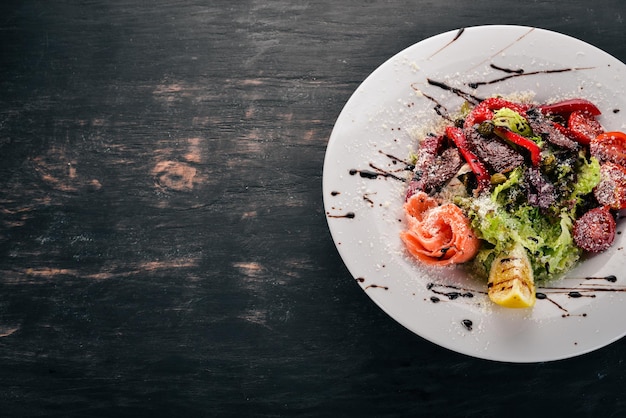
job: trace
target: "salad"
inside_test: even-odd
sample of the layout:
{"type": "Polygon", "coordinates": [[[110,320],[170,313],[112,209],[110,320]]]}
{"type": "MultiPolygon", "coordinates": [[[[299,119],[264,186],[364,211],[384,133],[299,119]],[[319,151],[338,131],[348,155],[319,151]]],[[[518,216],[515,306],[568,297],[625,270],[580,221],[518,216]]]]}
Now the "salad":
{"type": "Polygon", "coordinates": [[[448,123],[422,138],[411,160],[413,168],[404,203],[407,228],[401,232],[401,238],[409,254],[428,266],[462,265],[472,274],[487,281],[487,293],[492,301],[505,307],[520,308],[533,306],[536,299],[535,284],[561,276],[576,265],[584,254],[606,251],[614,242],[617,212],[626,207],[626,133],[606,132],[598,120],[601,112],[595,104],[585,99],[571,99],[549,104],[527,103],[492,96],[474,105],[465,103],[456,118],[449,118],[448,123]]]}

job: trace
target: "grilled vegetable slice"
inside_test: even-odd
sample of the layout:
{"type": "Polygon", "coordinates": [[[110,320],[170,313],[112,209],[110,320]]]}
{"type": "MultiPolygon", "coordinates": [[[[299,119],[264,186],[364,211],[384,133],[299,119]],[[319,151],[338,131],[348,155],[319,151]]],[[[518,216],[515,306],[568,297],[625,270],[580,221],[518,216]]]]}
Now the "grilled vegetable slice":
{"type": "Polygon", "coordinates": [[[524,308],[531,307],[535,304],[536,298],[534,281],[532,267],[526,251],[523,246],[517,244],[509,251],[502,254],[493,261],[490,272],[488,282],[488,296],[495,303],[504,307],[511,308],[524,308]]]}

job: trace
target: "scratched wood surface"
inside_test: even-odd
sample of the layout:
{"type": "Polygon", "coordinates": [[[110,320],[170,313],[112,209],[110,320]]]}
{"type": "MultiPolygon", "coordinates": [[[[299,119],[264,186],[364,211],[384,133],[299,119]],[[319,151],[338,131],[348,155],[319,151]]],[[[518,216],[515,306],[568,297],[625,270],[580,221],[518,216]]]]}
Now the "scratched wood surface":
{"type": "Polygon", "coordinates": [[[423,416],[446,412],[447,416],[497,416],[511,407],[522,414],[553,411],[571,416],[622,416],[626,413],[624,340],[583,357],[554,363],[517,366],[477,360],[441,349],[402,328],[375,306],[353,281],[338,255],[329,234],[323,210],[321,184],[324,152],[334,121],[351,93],[372,70],[398,51],[426,37],[459,27],[491,23],[525,24],[559,31],[583,39],[626,61],[625,6],[620,0],[588,2],[478,0],[466,3],[450,0],[409,2],[313,1],[42,1],[3,1],[0,10],[0,405],[3,416],[423,416]]]}

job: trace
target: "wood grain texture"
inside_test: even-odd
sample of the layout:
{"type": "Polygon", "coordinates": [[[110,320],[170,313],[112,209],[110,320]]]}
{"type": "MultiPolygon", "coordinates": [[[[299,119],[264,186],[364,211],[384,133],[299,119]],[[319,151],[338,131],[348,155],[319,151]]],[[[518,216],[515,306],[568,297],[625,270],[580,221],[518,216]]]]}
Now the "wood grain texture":
{"type": "Polygon", "coordinates": [[[626,412],[624,340],[581,358],[555,363],[519,366],[486,362],[451,353],[422,340],[388,318],[356,286],[341,261],[328,232],[322,204],[321,182],[324,151],[335,120],[351,93],[367,75],[395,53],[431,35],[463,26],[494,23],[534,25],[576,36],[626,61],[625,6],[620,1],[520,2],[478,0],[466,6],[456,1],[215,1],[24,1],[3,2],[0,8],[0,256],[0,408],[10,416],[427,416],[445,412],[447,416],[496,416],[521,399],[519,414],[554,411],[571,416],[620,416],[626,412]]]}

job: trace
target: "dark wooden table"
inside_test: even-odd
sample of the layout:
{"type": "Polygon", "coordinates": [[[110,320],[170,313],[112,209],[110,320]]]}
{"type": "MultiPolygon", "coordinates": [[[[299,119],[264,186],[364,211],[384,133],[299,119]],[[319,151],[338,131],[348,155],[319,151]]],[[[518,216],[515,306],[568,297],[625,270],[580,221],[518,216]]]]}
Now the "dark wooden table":
{"type": "Polygon", "coordinates": [[[463,2],[457,0],[378,2],[344,1],[42,1],[4,1],[0,7],[0,390],[0,416],[433,416],[518,416],[552,412],[560,416],[618,417],[626,415],[626,340],[574,359],[538,364],[514,365],[475,359],[440,348],[404,329],[375,306],[349,275],[330,238],[323,208],[321,185],[324,154],[333,123],[350,95],[369,73],[395,53],[431,35],[461,27],[493,23],[537,26],[578,37],[626,61],[626,5],[620,0],[522,1],[482,0],[463,2]]]}

